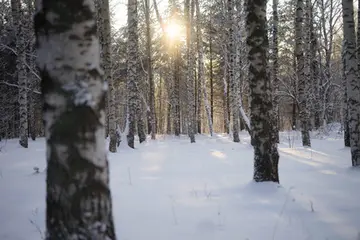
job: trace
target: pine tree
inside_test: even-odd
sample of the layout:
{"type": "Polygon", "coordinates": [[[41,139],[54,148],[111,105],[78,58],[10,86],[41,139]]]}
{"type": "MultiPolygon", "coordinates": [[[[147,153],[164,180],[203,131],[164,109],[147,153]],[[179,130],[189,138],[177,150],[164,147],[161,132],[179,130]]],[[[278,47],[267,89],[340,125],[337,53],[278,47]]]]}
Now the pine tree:
{"type": "Polygon", "coordinates": [[[256,182],[269,181],[279,182],[278,173],[278,162],[279,158],[276,141],[272,137],[271,120],[273,108],[270,83],[270,79],[267,73],[268,60],[267,55],[269,44],[267,36],[266,21],[266,1],[261,1],[245,0],[246,16],[247,42],[249,49],[248,58],[250,63],[249,70],[249,86],[251,98],[250,102],[251,118],[252,144],[254,148],[254,179],[256,182]]]}
{"type": "Polygon", "coordinates": [[[42,91],[44,102],[44,115],[47,146],[47,171],[46,224],[47,230],[46,239],[50,240],[61,239],[116,239],[113,222],[111,196],[109,186],[109,172],[105,146],[105,113],[104,109],[106,89],[100,67],[99,50],[99,42],[96,35],[96,26],[94,0],[74,0],[70,1],[44,0],[37,4],[37,13],[34,20],[37,43],[38,64],[42,80],[42,91]]]}

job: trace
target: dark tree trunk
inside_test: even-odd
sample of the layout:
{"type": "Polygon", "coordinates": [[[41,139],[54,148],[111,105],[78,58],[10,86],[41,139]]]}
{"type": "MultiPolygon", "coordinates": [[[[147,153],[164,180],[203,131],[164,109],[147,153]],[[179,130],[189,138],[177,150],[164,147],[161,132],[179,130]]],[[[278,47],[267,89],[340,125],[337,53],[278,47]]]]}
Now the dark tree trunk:
{"type": "Polygon", "coordinates": [[[210,66],[210,96],[211,120],[212,124],[214,121],[214,91],[213,74],[213,53],[212,44],[212,40],[211,23],[210,25],[210,38],[209,42],[210,66]]]}

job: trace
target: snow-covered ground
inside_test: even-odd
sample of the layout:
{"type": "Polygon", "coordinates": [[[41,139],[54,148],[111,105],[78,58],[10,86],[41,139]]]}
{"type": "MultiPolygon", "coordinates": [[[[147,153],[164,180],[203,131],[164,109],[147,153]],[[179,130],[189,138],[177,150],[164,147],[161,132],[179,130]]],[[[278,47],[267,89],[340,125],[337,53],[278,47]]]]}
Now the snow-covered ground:
{"type": "MultiPolygon", "coordinates": [[[[238,144],[232,143],[228,137],[220,135],[212,138],[205,136],[197,136],[197,144],[190,144],[187,137],[176,138],[164,135],[154,142],[150,140],[135,150],[129,149],[122,145],[117,154],[110,154],[111,185],[117,236],[121,240],[266,240],[360,240],[360,169],[350,168],[351,163],[349,149],[343,147],[343,140],[338,137],[312,140],[313,147],[309,149],[300,148],[300,136],[296,133],[282,133],[281,138],[283,142],[279,147],[280,155],[279,171],[281,184],[252,182],[253,164],[253,152],[245,133],[241,137],[242,143],[238,144]]],[[[40,139],[35,142],[30,142],[29,150],[19,147],[16,140],[9,140],[2,149],[0,155],[0,240],[39,240],[44,231],[45,207],[45,175],[42,171],[45,167],[45,150],[44,139],[40,139]],[[40,174],[34,174],[34,167],[40,167],[40,174]]]]}

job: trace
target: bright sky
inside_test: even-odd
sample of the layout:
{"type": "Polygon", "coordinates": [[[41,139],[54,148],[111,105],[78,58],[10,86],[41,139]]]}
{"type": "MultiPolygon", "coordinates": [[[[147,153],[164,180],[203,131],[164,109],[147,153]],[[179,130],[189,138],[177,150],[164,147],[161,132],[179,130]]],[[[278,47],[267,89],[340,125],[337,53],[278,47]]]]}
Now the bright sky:
{"type": "MultiPolygon", "coordinates": [[[[110,7],[113,14],[114,12],[114,19],[113,17],[114,25],[114,26],[118,26],[120,27],[126,25],[127,21],[127,4],[128,0],[110,0],[110,7]]],[[[167,4],[167,0],[156,0],[160,12],[164,9],[165,9],[167,4]]],[[[150,5],[151,7],[153,6],[152,2],[154,1],[150,0],[150,5]]],[[[139,0],[139,4],[140,6],[140,2],[139,0]]]]}
{"type": "Polygon", "coordinates": [[[114,19],[113,17],[114,25],[123,26],[126,24],[127,18],[127,10],[126,3],[127,5],[127,0],[110,0],[110,4],[111,12],[114,13],[114,19]]]}

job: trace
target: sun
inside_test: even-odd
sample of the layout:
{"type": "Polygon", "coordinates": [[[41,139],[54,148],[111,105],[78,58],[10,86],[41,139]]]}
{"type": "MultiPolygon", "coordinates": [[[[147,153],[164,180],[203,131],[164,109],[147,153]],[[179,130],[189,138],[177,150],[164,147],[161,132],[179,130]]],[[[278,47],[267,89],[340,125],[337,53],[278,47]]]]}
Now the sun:
{"type": "Polygon", "coordinates": [[[180,38],[182,29],[180,25],[174,21],[170,21],[166,26],[165,31],[167,35],[170,39],[176,39],[180,38]]]}

